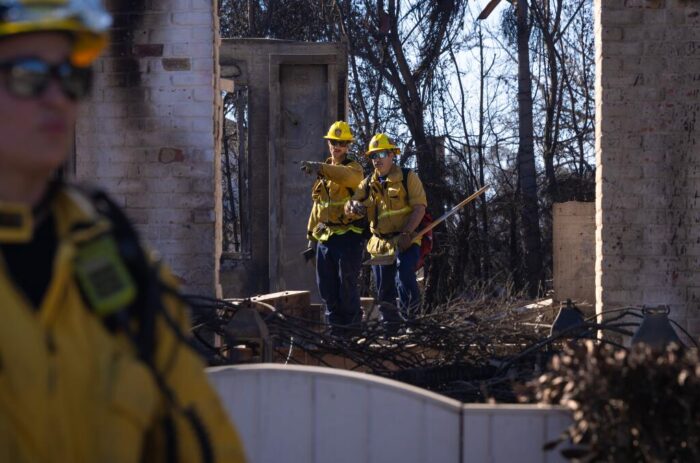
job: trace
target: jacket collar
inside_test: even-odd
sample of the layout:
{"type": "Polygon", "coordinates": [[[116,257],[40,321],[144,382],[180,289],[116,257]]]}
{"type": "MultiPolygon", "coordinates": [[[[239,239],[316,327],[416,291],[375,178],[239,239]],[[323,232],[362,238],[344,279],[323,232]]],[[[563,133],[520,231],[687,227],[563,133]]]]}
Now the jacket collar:
{"type": "Polygon", "coordinates": [[[345,165],[349,164],[354,160],[350,158],[348,154],[347,154],[342,162],[338,164],[334,164],[333,162],[333,158],[332,156],[328,157],[325,161],[326,164],[335,165],[345,165]]]}
{"type": "Polygon", "coordinates": [[[0,201],[0,243],[22,243],[31,241],[36,226],[48,218],[51,212],[51,204],[55,197],[59,189],[59,182],[52,182],[47,185],[46,190],[37,204],[33,206],[28,205],[25,203],[19,203],[0,201]]]}
{"type": "MultiPolygon", "coordinates": [[[[386,177],[389,183],[398,183],[402,182],[403,178],[403,174],[401,169],[398,165],[394,164],[391,168],[386,177]]],[[[375,170],[372,175],[372,182],[379,182],[379,173],[375,170]]]]}
{"type": "Polygon", "coordinates": [[[96,229],[104,230],[104,225],[100,224],[99,215],[87,198],[72,187],[63,185],[52,184],[39,204],[33,208],[24,204],[0,201],[0,244],[26,243],[31,241],[37,224],[52,213],[56,219],[58,236],[66,236],[80,223],[84,229],[96,229]]]}
{"type": "Polygon", "coordinates": [[[30,241],[32,237],[34,228],[34,219],[31,208],[25,204],[5,202],[0,202],[0,243],[21,243],[30,241]]]}

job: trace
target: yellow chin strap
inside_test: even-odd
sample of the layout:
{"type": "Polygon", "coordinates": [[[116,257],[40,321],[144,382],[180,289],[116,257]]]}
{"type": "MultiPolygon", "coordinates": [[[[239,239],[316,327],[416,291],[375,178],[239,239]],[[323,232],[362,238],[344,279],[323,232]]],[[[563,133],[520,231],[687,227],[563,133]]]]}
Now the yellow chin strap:
{"type": "Polygon", "coordinates": [[[31,208],[21,204],[4,202],[0,201],[0,243],[22,243],[31,241],[33,235],[34,221],[31,208]]]}

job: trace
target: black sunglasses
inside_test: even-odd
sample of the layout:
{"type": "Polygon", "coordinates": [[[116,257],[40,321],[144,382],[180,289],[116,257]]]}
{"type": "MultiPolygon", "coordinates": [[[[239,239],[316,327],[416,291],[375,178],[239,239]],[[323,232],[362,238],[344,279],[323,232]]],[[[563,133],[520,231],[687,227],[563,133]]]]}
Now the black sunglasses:
{"type": "Polygon", "coordinates": [[[376,159],[382,159],[386,158],[390,156],[391,152],[387,150],[385,150],[381,151],[373,152],[368,155],[369,159],[373,160],[376,159]]]}
{"type": "Polygon", "coordinates": [[[13,60],[0,62],[0,76],[2,76],[2,83],[9,93],[18,98],[35,98],[45,93],[52,78],[56,81],[65,95],[72,100],[80,100],[89,94],[92,83],[92,68],[77,67],[68,61],[56,64],[52,64],[38,58],[19,58],[13,60]]]}
{"type": "Polygon", "coordinates": [[[329,141],[332,146],[342,146],[340,147],[348,146],[350,142],[348,141],[335,140],[331,139],[329,141]]]}

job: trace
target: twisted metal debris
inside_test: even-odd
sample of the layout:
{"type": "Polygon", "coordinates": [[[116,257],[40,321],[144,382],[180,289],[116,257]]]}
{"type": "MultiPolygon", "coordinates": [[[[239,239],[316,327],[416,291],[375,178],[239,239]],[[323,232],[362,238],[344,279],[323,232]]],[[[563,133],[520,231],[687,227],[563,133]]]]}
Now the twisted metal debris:
{"type": "MultiPolygon", "coordinates": [[[[231,335],[230,323],[235,314],[242,309],[256,308],[268,330],[275,361],[290,364],[299,363],[338,367],[339,360],[346,369],[366,372],[416,385],[467,402],[517,402],[515,388],[540,375],[553,355],[559,352],[565,342],[578,338],[593,338],[596,330],[631,336],[641,320],[640,309],[632,307],[607,311],[608,320],[599,324],[594,316],[584,320],[583,324],[566,329],[553,336],[548,336],[555,309],[551,307],[524,307],[516,301],[502,299],[471,301],[457,300],[420,315],[400,335],[387,338],[384,329],[377,320],[365,321],[346,337],[331,336],[321,322],[280,312],[270,305],[249,299],[229,301],[200,297],[187,297],[193,309],[194,333],[199,348],[210,363],[216,365],[241,363],[241,358],[235,352],[242,341],[231,335]],[[217,334],[223,342],[219,348],[210,341],[217,334]]],[[[597,339],[621,349],[625,347],[608,340],[597,339]]],[[[255,350],[263,347],[248,344],[246,348],[255,350]]]]}

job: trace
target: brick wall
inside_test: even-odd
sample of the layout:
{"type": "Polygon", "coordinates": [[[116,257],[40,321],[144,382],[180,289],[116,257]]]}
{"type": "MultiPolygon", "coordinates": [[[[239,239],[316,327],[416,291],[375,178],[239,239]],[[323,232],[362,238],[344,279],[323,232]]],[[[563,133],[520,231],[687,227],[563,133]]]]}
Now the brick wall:
{"type": "Polygon", "coordinates": [[[696,122],[700,108],[700,0],[596,0],[597,103],[596,150],[597,161],[596,254],[596,295],[598,311],[628,304],[670,304],[671,316],[696,335],[700,334],[700,141],[696,122]]]}
{"type": "Polygon", "coordinates": [[[158,251],[184,284],[187,291],[213,295],[216,289],[215,190],[215,159],[218,154],[215,133],[215,108],[219,100],[215,87],[216,31],[218,27],[212,0],[111,0],[107,6],[115,16],[111,45],[106,54],[96,65],[96,80],[92,99],[83,109],[77,129],[76,172],[78,180],[93,182],[106,188],[134,221],[146,242],[158,251]]]}

